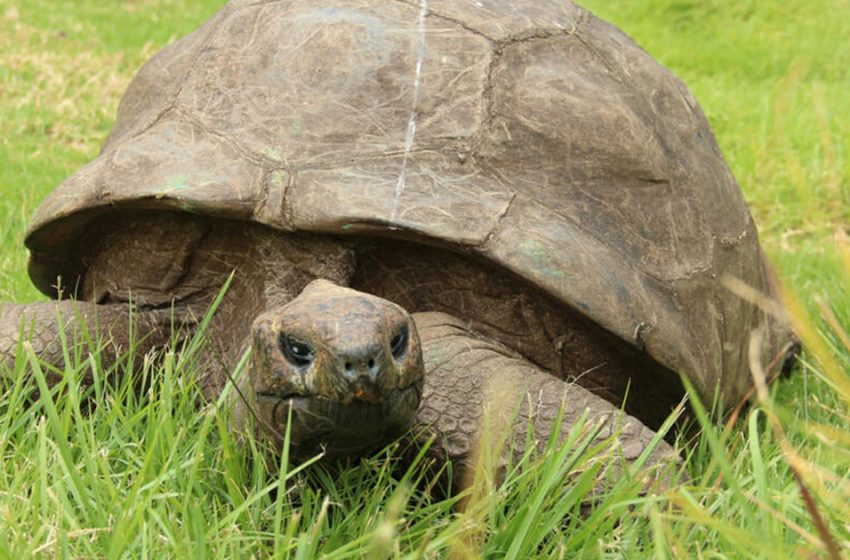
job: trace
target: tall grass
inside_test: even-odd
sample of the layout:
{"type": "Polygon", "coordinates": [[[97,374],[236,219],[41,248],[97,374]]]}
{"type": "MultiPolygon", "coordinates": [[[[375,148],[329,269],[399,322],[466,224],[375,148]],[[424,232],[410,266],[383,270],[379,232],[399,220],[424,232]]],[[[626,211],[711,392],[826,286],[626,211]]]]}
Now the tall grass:
{"type": "MultiPolygon", "coordinates": [[[[702,104],[759,223],[763,244],[782,276],[789,315],[806,348],[794,377],[758,390],[754,404],[728,429],[707,404],[691,401],[701,433],[685,457],[689,481],[647,495],[638,472],[616,475],[616,457],[607,446],[590,445],[591,427],[577,428],[563,446],[551,441],[543,454],[528,453],[497,481],[484,451],[468,493],[444,499],[435,491],[440,473],[421,458],[408,468],[399,464],[401,442],[351,466],[292,465],[285,456],[269,462],[269,450],[249,437],[241,446],[227,429],[228,412],[222,401],[200,405],[191,360],[176,350],[127,370],[126,361],[105,369],[95,342],[68,349],[61,388],[46,389],[43,368],[23,344],[15,369],[0,376],[0,557],[351,557],[766,558],[850,556],[850,379],[848,201],[850,182],[850,106],[844,101],[850,86],[850,13],[846,1],[587,0],[584,4],[629,32],[652,54],[684,78],[702,104]]],[[[28,216],[52,187],[95,154],[112,121],[117,100],[135,69],[164,43],[193,29],[220,5],[220,1],[156,0],[0,0],[0,271],[0,300],[29,301],[39,297],[26,278],[22,236],[28,216]]],[[[752,362],[755,381],[765,365],[752,362]]]]}
{"type": "MultiPolygon", "coordinates": [[[[579,423],[561,444],[552,438],[539,455],[532,447],[498,478],[493,464],[500,440],[484,438],[468,489],[448,498],[440,498],[441,473],[419,455],[411,466],[399,465],[402,441],[354,465],[293,464],[248,435],[239,443],[228,427],[228,395],[201,406],[192,356],[203,349],[200,337],[185,348],[173,349],[156,362],[148,359],[134,367],[125,360],[107,368],[99,361],[98,342],[69,349],[59,386],[48,388],[43,367],[25,342],[15,369],[0,379],[0,530],[0,555],[7,557],[177,557],[446,557],[715,557],[796,558],[850,549],[848,518],[850,459],[844,427],[848,419],[847,374],[831,379],[824,366],[842,355],[829,347],[824,357],[812,352],[819,365],[806,367],[819,398],[805,420],[779,402],[760,384],[758,402],[731,432],[722,428],[693,394],[691,402],[702,432],[686,463],[691,479],[644,493],[648,482],[637,467],[622,471],[612,441],[596,442],[593,427],[579,423]]],[[[813,348],[829,343],[830,335],[799,328],[813,348]]],[[[239,376],[247,362],[243,359],[234,375],[239,376]]],[[[833,335],[846,340],[847,334],[839,329],[833,335]]]]}
{"type": "MultiPolygon", "coordinates": [[[[123,360],[107,369],[99,360],[98,344],[69,348],[60,384],[50,389],[43,367],[27,342],[21,344],[15,369],[0,375],[0,524],[4,537],[0,544],[3,557],[260,557],[331,558],[452,555],[459,557],[494,555],[514,557],[595,555],[599,535],[618,532],[647,485],[637,466],[622,471],[616,461],[614,439],[599,442],[590,428],[579,423],[562,444],[552,437],[540,457],[533,446],[497,480],[492,465],[498,446],[486,437],[471,489],[445,498],[434,497],[443,472],[424,461],[424,449],[410,465],[399,466],[401,441],[354,465],[291,464],[285,445],[281,456],[246,434],[240,443],[229,429],[228,391],[216,402],[203,404],[195,382],[193,354],[203,349],[201,336],[185,347],[167,352],[156,364],[150,358],[135,366],[123,360]],[[595,488],[596,509],[588,516],[582,510],[595,488]]],[[[243,360],[234,375],[240,375],[248,360],[243,360]]]]}

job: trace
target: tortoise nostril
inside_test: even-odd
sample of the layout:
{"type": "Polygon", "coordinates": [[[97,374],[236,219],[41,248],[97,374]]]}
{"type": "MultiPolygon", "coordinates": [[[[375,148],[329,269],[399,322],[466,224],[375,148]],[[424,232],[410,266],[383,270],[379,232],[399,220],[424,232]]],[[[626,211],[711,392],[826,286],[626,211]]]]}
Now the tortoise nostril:
{"type": "Polygon", "coordinates": [[[345,356],[341,366],[341,373],[347,378],[351,380],[361,378],[374,380],[378,374],[382,366],[383,362],[379,354],[372,352],[356,352],[351,355],[345,356]]]}

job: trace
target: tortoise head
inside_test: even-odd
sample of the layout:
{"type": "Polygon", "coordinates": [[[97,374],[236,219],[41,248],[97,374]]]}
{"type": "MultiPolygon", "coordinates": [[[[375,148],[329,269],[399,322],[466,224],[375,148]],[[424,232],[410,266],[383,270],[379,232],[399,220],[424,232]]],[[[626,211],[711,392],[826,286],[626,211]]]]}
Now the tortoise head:
{"type": "Polygon", "coordinates": [[[280,445],[289,423],[291,454],[302,459],[322,451],[330,458],[363,453],[405,432],[419,405],[424,377],[424,367],[419,339],[413,320],[403,308],[382,298],[339,286],[325,280],[316,280],[308,285],[300,295],[285,305],[265,312],[254,321],[252,329],[253,365],[250,382],[260,429],[280,445]]]}

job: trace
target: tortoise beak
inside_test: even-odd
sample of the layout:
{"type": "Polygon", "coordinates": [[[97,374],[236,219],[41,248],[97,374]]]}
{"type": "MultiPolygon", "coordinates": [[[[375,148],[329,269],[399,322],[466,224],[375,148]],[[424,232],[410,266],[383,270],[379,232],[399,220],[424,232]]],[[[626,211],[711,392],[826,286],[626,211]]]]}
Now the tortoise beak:
{"type": "Polygon", "coordinates": [[[357,383],[354,388],[353,393],[354,400],[359,400],[371,403],[381,403],[384,399],[383,395],[379,388],[373,384],[367,382],[363,383],[357,383]]]}
{"type": "Polygon", "coordinates": [[[403,434],[408,428],[418,408],[423,388],[423,381],[419,380],[410,386],[393,390],[378,402],[356,399],[347,404],[318,395],[300,396],[260,394],[255,402],[255,411],[265,424],[275,427],[274,433],[266,433],[278,445],[282,444],[287,425],[291,435],[290,444],[292,455],[296,460],[304,460],[321,452],[330,459],[367,453],[403,434]]]}

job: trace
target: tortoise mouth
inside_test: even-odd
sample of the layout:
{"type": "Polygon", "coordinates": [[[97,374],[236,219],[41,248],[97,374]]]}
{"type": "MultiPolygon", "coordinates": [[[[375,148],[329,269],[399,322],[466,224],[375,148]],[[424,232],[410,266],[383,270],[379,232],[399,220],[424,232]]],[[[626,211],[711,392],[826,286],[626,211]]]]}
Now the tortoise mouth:
{"type": "Polygon", "coordinates": [[[367,453],[403,434],[409,427],[420,403],[423,381],[419,380],[409,385],[389,391],[379,403],[357,400],[347,403],[317,394],[298,394],[261,391],[255,394],[256,413],[261,420],[259,428],[278,445],[283,444],[288,422],[290,435],[290,454],[297,460],[304,460],[322,452],[326,459],[342,458],[367,453]]]}

